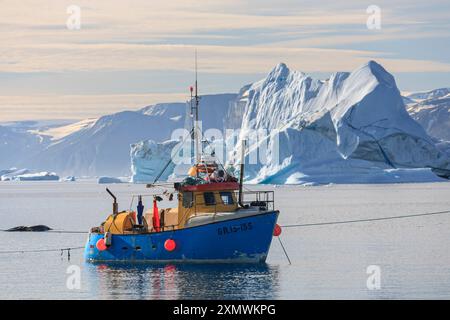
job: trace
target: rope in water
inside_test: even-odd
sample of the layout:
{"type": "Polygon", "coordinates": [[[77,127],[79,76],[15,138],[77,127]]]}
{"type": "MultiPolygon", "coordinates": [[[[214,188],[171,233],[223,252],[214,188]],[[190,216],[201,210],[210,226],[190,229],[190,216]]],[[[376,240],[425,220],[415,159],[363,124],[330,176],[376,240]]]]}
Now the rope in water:
{"type": "Polygon", "coordinates": [[[0,251],[0,254],[4,254],[23,253],[31,253],[50,252],[61,252],[73,250],[77,250],[84,249],[84,247],[66,247],[68,248],[63,248],[45,249],[25,250],[16,250],[4,251],[0,251]]]}
{"type": "MultiPolygon", "coordinates": [[[[306,227],[316,226],[331,225],[345,224],[367,222],[388,220],[410,218],[425,216],[441,215],[446,214],[450,214],[450,210],[446,210],[448,211],[443,211],[424,213],[395,216],[363,219],[347,220],[340,221],[320,222],[314,223],[300,224],[282,225],[281,227],[285,228],[306,227]]],[[[83,247],[68,247],[66,248],[43,249],[27,250],[20,250],[0,251],[0,254],[27,253],[52,252],[61,252],[73,250],[80,250],[85,248],[83,247]]],[[[89,233],[84,231],[55,230],[51,230],[46,232],[57,233],[75,233],[84,234],[89,233]]],[[[284,246],[281,244],[284,250],[284,246]]]]}
{"type": "Polygon", "coordinates": [[[427,213],[413,214],[397,216],[394,216],[375,218],[360,219],[339,221],[321,222],[314,223],[300,224],[282,225],[281,227],[285,228],[304,227],[317,226],[330,225],[345,224],[356,223],[376,221],[389,220],[397,219],[410,218],[425,216],[448,214],[450,213],[450,209],[446,211],[432,212],[427,213]]]}
{"type": "MultiPolygon", "coordinates": [[[[345,224],[366,222],[398,219],[411,218],[425,216],[441,215],[446,214],[450,214],[450,209],[445,211],[432,212],[424,213],[412,214],[396,216],[381,217],[375,218],[358,219],[352,220],[335,221],[321,222],[301,224],[297,224],[279,225],[284,228],[304,227],[317,226],[330,225],[345,224]]],[[[85,231],[61,230],[51,230],[43,232],[45,233],[73,234],[87,234],[90,232],[85,231]]],[[[8,230],[0,230],[5,232],[8,230]]]]}

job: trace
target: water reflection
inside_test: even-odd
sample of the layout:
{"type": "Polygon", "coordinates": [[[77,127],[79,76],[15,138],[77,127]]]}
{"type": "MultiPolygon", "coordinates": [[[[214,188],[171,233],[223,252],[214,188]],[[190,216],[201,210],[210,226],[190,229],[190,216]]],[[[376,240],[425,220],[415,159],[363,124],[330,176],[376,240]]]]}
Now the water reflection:
{"type": "Polygon", "coordinates": [[[279,291],[279,273],[278,266],[271,266],[266,264],[256,265],[230,265],[224,264],[216,265],[210,264],[206,265],[188,264],[146,265],[102,264],[96,265],[86,264],[85,268],[91,291],[97,298],[104,299],[276,299],[279,291]]]}

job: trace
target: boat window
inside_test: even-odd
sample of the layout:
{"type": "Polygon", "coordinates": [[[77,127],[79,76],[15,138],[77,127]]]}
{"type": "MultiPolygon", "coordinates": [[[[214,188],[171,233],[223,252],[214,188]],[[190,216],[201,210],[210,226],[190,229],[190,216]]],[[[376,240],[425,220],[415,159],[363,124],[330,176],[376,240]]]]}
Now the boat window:
{"type": "Polygon", "coordinates": [[[183,207],[186,208],[191,208],[193,205],[193,192],[183,192],[183,207]]]}
{"type": "Polygon", "coordinates": [[[214,194],[213,192],[205,192],[204,195],[204,199],[205,205],[214,205],[216,204],[214,194]]]}
{"type": "Polygon", "coordinates": [[[234,203],[233,199],[232,194],[231,192],[220,192],[220,194],[222,201],[224,205],[233,205],[234,203]]]}

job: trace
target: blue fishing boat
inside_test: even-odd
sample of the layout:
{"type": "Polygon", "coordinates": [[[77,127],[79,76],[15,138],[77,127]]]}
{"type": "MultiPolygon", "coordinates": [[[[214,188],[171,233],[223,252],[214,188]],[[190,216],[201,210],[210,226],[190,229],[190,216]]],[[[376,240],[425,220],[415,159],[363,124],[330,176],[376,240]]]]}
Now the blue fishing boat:
{"type": "MultiPolygon", "coordinates": [[[[158,209],[159,194],[153,196],[153,210],[142,215],[143,199],[139,198],[137,213],[132,211],[114,212],[100,227],[92,228],[85,249],[85,258],[91,262],[111,262],[115,261],[132,262],[201,262],[260,263],[266,260],[273,236],[280,233],[277,223],[279,211],[274,210],[273,191],[244,192],[246,196],[250,196],[253,201],[243,200],[244,193],[239,194],[239,184],[235,182],[212,182],[193,186],[177,184],[174,186],[178,191],[178,208],[158,209]]],[[[114,201],[113,210],[117,210],[118,202],[114,201]]]]}
{"type": "MultiPolygon", "coordinates": [[[[198,140],[201,134],[198,124],[198,114],[199,100],[196,80],[194,96],[191,86],[191,113],[194,120],[191,131],[193,150],[192,158],[194,165],[189,169],[188,176],[182,181],[170,185],[166,184],[167,189],[161,194],[150,194],[150,200],[140,194],[136,196],[137,202],[136,211],[131,210],[119,212],[117,200],[114,194],[107,190],[114,200],[112,214],[99,226],[91,229],[85,248],[85,259],[90,262],[148,262],[158,263],[165,262],[262,263],[266,260],[273,237],[281,234],[281,229],[277,223],[279,212],[275,208],[273,191],[243,191],[245,143],[243,140],[239,179],[223,167],[212,154],[205,156],[198,140]],[[176,206],[159,209],[160,204],[163,200],[177,202],[176,206]],[[147,200],[152,203],[150,211],[144,212],[144,204],[147,200]]],[[[154,187],[157,179],[149,187],[154,187]]]]}

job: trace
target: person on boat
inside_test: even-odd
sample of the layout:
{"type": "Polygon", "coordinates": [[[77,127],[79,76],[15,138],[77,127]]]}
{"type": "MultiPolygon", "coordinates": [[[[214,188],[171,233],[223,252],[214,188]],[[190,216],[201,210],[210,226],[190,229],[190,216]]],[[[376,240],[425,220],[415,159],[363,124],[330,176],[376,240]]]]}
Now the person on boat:
{"type": "Polygon", "coordinates": [[[210,176],[210,180],[214,182],[222,182],[226,181],[226,174],[224,170],[218,169],[220,170],[215,170],[210,176]]]}

